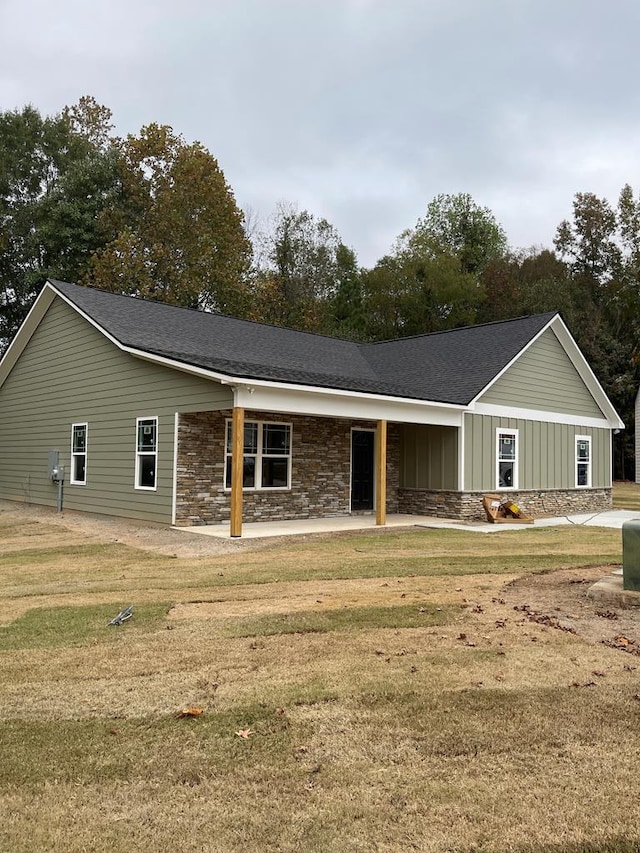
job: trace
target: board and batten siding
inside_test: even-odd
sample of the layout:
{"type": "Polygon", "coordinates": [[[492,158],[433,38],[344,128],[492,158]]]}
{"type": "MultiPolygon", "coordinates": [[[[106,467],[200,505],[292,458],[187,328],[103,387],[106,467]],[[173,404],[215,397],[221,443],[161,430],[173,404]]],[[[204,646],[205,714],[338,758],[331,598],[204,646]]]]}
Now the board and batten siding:
{"type": "Polygon", "coordinates": [[[406,424],[401,427],[401,455],[400,486],[409,489],[425,489],[448,490],[457,489],[458,475],[458,428],[448,427],[406,424]]]}
{"type": "Polygon", "coordinates": [[[233,405],[232,390],[218,383],[145,361],[124,353],[59,298],[55,298],[0,390],[0,497],[52,506],[56,506],[57,486],[48,477],[48,450],[58,448],[65,470],[64,507],[165,523],[171,523],[174,460],[173,456],[175,412],[210,411],[228,408],[233,405]],[[135,489],[136,417],[158,417],[157,489],[148,491],[135,489]],[[88,423],[86,485],[70,485],[71,424],[88,423]]]}
{"type": "Polygon", "coordinates": [[[568,415],[601,418],[605,417],[562,346],[552,329],[547,329],[489,389],[478,400],[482,403],[564,413],[568,415]]]}
{"type": "Polygon", "coordinates": [[[464,488],[468,491],[492,491],[497,489],[496,476],[496,432],[497,428],[518,430],[518,490],[572,489],[576,487],[575,460],[575,436],[580,435],[590,436],[592,440],[592,488],[609,488],[611,484],[611,431],[606,429],[511,418],[497,417],[465,413],[464,418],[464,449],[465,469],[464,488]]]}

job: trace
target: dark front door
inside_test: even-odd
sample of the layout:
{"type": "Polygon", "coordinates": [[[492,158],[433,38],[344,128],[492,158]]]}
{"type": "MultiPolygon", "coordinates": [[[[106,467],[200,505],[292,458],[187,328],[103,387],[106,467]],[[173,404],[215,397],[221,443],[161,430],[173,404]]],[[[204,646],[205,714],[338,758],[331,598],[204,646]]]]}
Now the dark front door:
{"type": "Polygon", "coordinates": [[[352,430],[351,464],[351,511],[373,510],[374,505],[374,431],[352,430]]]}

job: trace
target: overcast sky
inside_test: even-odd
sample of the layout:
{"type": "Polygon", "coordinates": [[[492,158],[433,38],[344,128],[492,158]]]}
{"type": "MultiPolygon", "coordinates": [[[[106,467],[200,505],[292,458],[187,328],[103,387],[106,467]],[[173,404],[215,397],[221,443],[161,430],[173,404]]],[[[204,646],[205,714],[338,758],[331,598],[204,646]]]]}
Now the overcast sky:
{"type": "Polygon", "coordinates": [[[101,0],[0,0],[0,110],[20,108],[28,102],[50,115],[88,93],[113,111],[117,133],[126,134],[152,121],[169,124],[189,141],[200,140],[217,158],[240,206],[266,219],[280,199],[328,219],[367,266],[386,253],[401,230],[413,226],[436,194],[466,192],[493,211],[513,246],[551,245],[557,224],[571,213],[573,194],[590,190],[615,202],[625,182],[640,190],[640,2],[636,0],[101,0]]]}

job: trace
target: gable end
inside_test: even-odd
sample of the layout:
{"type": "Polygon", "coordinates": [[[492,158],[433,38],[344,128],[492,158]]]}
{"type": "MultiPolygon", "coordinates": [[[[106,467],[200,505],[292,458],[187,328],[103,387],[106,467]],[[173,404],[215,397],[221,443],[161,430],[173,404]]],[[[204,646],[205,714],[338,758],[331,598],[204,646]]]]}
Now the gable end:
{"type": "Polygon", "coordinates": [[[561,413],[574,416],[602,419],[606,416],[583,380],[552,328],[548,328],[507,370],[487,391],[478,398],[479,403],[561,413]]]}

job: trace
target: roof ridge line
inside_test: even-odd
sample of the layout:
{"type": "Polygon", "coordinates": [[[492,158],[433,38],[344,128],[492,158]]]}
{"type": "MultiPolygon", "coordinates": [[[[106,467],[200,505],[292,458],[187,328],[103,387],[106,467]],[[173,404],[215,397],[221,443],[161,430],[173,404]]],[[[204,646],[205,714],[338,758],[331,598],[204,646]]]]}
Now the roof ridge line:
{"type": "Polygon", "coordinates": [[[198,315],[215,316],[234,321],[291,332],[303,335],[308,335],[320,338],[352,344],[356,346],[363,342],[324,333],[302,330],[267,322],[239,317],[218,311],[195,308],[165,302],[155,299],[112,291],[90,285],[85,285],[49,278],[48,280],[55,288],[56,284],[80,288],[112,296],[135,300],[143,303],[156,305],[163,307],[178,309],[198,315]]]}
{"type": "Polygon", "coordinates": [[[381,344],[395,343],[440,335],[450,334],[454,332],[463,331],[468,331],[493,325],[497,325],[517,322],[522,320],[546,317],[550,318],[560,314],[558,311],[549,311],[536,314],[524,315],[517,317],[480,323],[464,326],[460,326],[449,329],[445,329],[401,337],[369,342],[360,342],[360,346],[374,346],[381,344]]]}

